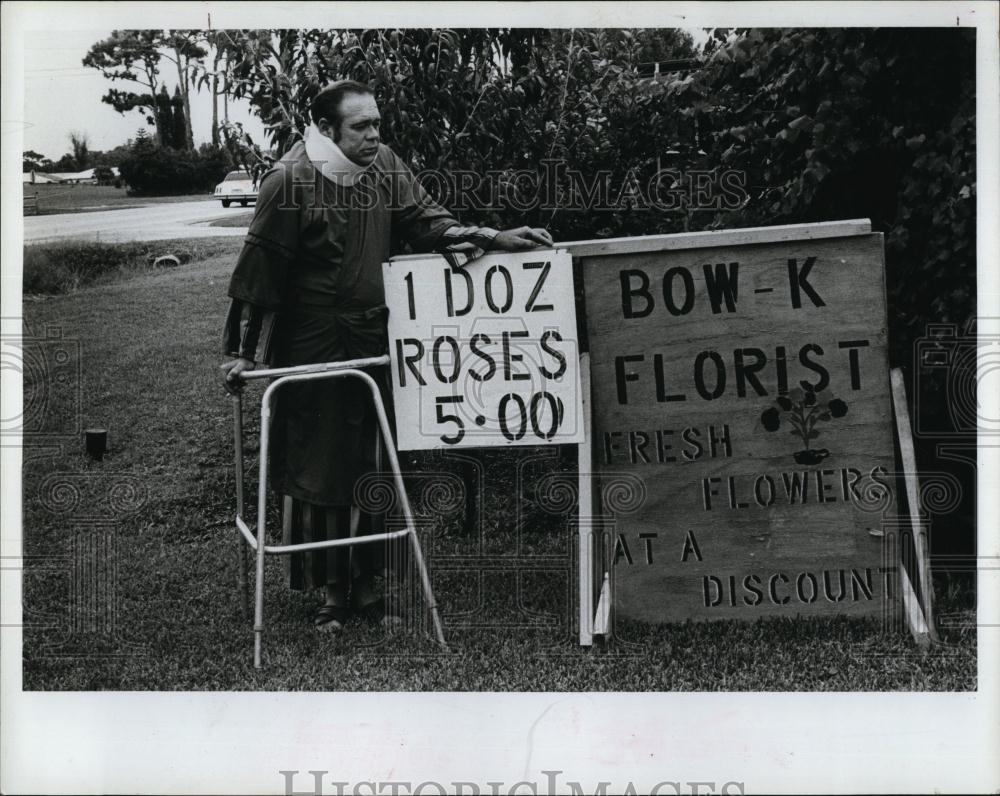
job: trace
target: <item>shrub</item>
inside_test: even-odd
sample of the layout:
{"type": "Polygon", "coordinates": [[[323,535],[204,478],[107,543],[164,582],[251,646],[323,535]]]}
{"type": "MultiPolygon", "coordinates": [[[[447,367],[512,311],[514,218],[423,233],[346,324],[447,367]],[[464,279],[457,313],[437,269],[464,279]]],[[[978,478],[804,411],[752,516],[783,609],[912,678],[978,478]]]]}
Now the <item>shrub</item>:
{"type": "Polygon", "coordinates": [[[109,185],[113,183],[116,178],[110,166],[102,165],[95,167],[94,175],[99,185],[109,185]]]}
{"type": "Polygon", "coordinates": [[[219,147],[203,146],[199,151],[181,150],[165,147],[157,147],[148,137],[136,141],[127,157],[123,159],[120,168],[121,176],[129,186],[129,194],[137,196],[180,195],[210,192],[230,169],[232,161],[227,151],[219,147]]]}

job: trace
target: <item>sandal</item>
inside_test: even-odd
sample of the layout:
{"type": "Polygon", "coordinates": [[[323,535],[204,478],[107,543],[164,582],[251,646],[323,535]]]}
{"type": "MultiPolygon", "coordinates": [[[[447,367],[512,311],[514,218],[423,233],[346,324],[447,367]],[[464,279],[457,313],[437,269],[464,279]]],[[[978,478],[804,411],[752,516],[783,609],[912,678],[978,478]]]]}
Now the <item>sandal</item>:
{"type": "Polygon", "coordinates": [[[351,613],[349,608],[345,606],[331,605],[322,605],[316,611],[313,618],[313,622],[315,629],[336,634],[341,633],[346,625],[351,613]]]}

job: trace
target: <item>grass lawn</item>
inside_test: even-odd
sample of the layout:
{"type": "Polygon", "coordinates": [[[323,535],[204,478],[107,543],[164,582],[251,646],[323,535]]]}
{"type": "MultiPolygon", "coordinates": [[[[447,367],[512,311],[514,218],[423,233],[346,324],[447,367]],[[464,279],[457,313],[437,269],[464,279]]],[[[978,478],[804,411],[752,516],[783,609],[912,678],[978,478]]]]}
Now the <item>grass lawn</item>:
{"type": "Polygon", "coordinates": [[[117,188],[110,186],[79,184],[23,184],[23,196],[38,196],[38,215],[99,211],[117,208],[140,207],[152,204],[194,201],[213,201],[214,197],[210,193],[180,196],[138,197],[129,196],[125,188],[117,188]]]}
{"type": "MultiPolygon", "coordinates": [[[[548,515],[518,490],[518,480],[532,482],[567,463],[530,449],[484,455],[486,490],[482,535],[461,535],[458,506],[442,506],[442,495],[415,475],[411,491],[451,650],[440,651],[417,629],[394,638],[353,623],[339,640],[314,631],[306,616],[319,596],[287,591],[280,559],[270,558],[266,574],[265,669],[252,668],[253,633],[237,602],[230,403],[216,380],[226,285],[240,240],[224,240],[205,257],[168,270],[131,272],[118,281],[24,302],[28,334],[46,338],[57,390],[46,385],[26,356],[24,480],[24,687],[31,690],[96,689],[131,690],[606,690],[964,690],[976,688],[976,635],[972,593],[942,581],[938,609],[949,617],[942,646],[922,653],[903,630],[883,628],[877,620],[824,619],[623,627],[629,642],[585,649],[575,645],[571,514],[548,515]],[[85,458],[79,428],[108,427],[111,451],[101,463],[85,458]],[[460,566],[455,555],[489,563],[488,572],[460,566]]],[[[419,458],[421,471],[450,471],[456,463],[433,453],[419,458]]],[[[248,388],[247,407],[258,405],[261,384],[248,388]]],[[[248,410],[248,430],[258,425],[248,410]]]]}

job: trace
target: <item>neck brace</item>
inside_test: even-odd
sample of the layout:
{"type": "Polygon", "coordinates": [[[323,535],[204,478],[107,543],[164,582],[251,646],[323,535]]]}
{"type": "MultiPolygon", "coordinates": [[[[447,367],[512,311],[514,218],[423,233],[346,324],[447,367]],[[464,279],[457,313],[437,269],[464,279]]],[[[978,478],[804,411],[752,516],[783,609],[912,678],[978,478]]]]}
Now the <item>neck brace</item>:
{"type": "Polygon", "coordinates": [[[313,122],[307,130],[304,140],[306,153],[315,168],[321,172],[323,176],[340,185],[347,186],[356,184],[372,164],[361,166],[350,160],[332,140],[321,133],[317,126],[313,122]]]}

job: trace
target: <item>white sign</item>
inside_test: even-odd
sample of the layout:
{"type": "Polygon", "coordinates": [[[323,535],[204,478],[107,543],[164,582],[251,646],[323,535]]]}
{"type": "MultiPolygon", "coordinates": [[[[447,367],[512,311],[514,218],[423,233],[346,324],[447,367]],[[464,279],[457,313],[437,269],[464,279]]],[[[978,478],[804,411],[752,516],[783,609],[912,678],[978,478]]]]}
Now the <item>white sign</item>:
{"type": "Polygon", "coordinates": [[[572,260],[565,250],[533,250],[528,252],[490,254],[457,271],[440,255],[397,258],[383,265],[398,449],[402,450],[517,445],[575,444],[583,440],[572,260]]]}

